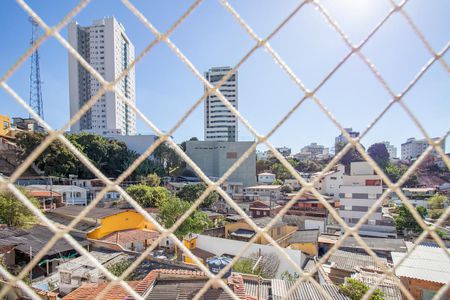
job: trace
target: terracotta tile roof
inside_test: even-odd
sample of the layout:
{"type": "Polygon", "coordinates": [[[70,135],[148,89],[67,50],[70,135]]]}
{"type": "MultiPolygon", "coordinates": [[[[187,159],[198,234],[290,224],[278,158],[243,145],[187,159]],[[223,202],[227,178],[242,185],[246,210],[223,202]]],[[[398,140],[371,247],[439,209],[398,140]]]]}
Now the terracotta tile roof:
{"type": "MultiPolygon", "coordinates": [[[[209,279],[204,272],[187,270],[173,269],[157,269],[152,271],[143,279],[139,281],[131,281],[127,282],[137,293],[149,299],[191,299],[203,286],[209,279]]],[[[83,285],[63,298],[65,300],[73,300],[78,299],[83,300],[94,299],[109,283],[102,283],[100,284],[87,284],[83,285]]],[[[250,300],[257,299],[245,293],[246,292],[243,278],[240,274],[234,273],[228,278],[228,285],[241,300],[250,300]]],[[[120,285],[116,285],[108,291],[103,299],[114,300],[125,299],[130,300],[134,299],[120,285]]],[[[202,299],[219,299],[228,300],[232,298],[223,289],[209,289],[204,295],[202,299]]]]}
{"type": "Polygon", "coordinates": [[[119,238],[118,244],[125,245],[134,242],[141,242],[148,239],[155,240],[160,234],[156,231],[151,230],[135,229],[131,229],[129,230],[125,230],[109,234],[100,239],[101,241],[105,241],[113,243],[117,243],[117,234],[119,238]]]}
{"type": "MultiPolygon", "coordinates": [[[[62,298],[65,300],[82,300],[93,299],[104,289],[105,289],[108,283],[102,283],[98,284],[85,284],[70,293],[62,298]]],[[[127,297],[128,293],[123,287],[119,285],[115,285],[108,291],[103,299],[114,300],[121,300],[127,297]]],[[[128,281],[128,283],[134,290],[140,281],[128,281]]]]}
{"type": "Polygon", "coordinates": [[[57,192],[52,191],[42,190],[34,189],[36,190],[29,190],[28,192],[31,196],[36,197],[61,197],[61,194],[57,192]]]}

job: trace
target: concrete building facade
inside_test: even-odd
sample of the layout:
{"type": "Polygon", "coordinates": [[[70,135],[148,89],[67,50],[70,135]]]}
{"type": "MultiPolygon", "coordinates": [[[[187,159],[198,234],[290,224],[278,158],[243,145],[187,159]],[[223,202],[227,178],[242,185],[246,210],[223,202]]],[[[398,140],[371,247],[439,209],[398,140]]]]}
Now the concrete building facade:
{"type": "MultiPolygon", "coordinates": [[[[215,94],[210,94],[205,98],[204,114],[205,112],[204,121],[204,137],[206,141],[227,141],[234,142],[238,140],[238,124],[236,116],[229,110],[215,94]]],[[[238,109],[238,75],[236,71],[219,89],[220,91],[231,104],[234,108],[238,109]]],[[[205,72],[205,77],[212,85],[216,85],[231,69],[230,67],[214,67],[205,72]]],[[[205,85],[205,93],[207,89],[205,85]]]]}
{"type": "MultiPolygon", "coordinates": [[[[359,221],[382,194],[382,181],[380,177],[374,173],[374,171],[370,165],[366,162],[351,162],[351,168],[350,175],[343,175],[342,184],[339,190],[340,206],[339,215],[349,224],[355,224],[359,221]]],[[[382,219],[382,215],[381,208],[380,208],[370,216],[368,220],[368,225],[377,225],[382,219]]]]}
{"type": "MultiPolygon", "coordinates": [[[[341,134],[335,138],[335,148],[337,148],[339,144],[347,144],[348,141],[347,140],[343,134],[341,134]]],[[[352,130],[354,129],[352,128],[344,128],[345,131],[349,134],[351,138],[356,138],[358,137],[360,133],[352,130]]]]}
{"type": "Polygon", "coordinates": [[[396,146],[390,144],[390,142],[386,141],[381,142],[385,145],[387,150],[389,154],[389,158],[392,159],[397,158],[397,147],[394,147],[396,146]]]}
{"type": "MultiPolygon", "coordinates": [[[[401,145],[401,159],[404,160],[410,160],[415,159],[421,155],[429,146],[428,142],[425,139],[417,140],[413,137],[414,138],[408,138],[406,142],[402,144],[401,145]]],[[[441,146],[445,153],[445,140],[443,140],[441,144],[441,146]]],[[[437,157],[437,153],[434,149],[430,154],[437,157]]],[[[434,142],[440,138],[432,138],[434,142]]]]}
{"type": "MultiPolygon", "coordinates": [[[[128,67],[134,59],[134,47],[125,33],[125,28],[113,17],[110,17],[94,21],[92,25],[84,27],[75,22],[71,22],[68,27],[68,40],[71,46],[107,81],[113,81],[128,67]]],[[[71,132],[90,132],[103,135],[117,134],[122,135],[134,135],[136,131],[136,116],[134,111],[115,93],[108,92],[101,96],[99,100],[76,122],[71,127],[71,132]]],[[[70,105],[70,117],[74,116],[80,109],[100,88],[100,84],[73,56],[69,54],[69,83],[70,105]]],[[[133,67],[128,74],[123,77],[117,85],[123,96],[135,104],[135,71],[133,67]]]]}
{"type": "MultiPolygon", "coordinates": [[[[207,176],[218,178],[222,176],[245,152],[254,142],[230,142],[208,141],[186,141],[186,153],[201,169],[207,176]]],[[[241,165],[226,179],[231,182],[239,182],[246,186],[252,186],[256,184],[256,154],[254,150],[241,165]]]]}

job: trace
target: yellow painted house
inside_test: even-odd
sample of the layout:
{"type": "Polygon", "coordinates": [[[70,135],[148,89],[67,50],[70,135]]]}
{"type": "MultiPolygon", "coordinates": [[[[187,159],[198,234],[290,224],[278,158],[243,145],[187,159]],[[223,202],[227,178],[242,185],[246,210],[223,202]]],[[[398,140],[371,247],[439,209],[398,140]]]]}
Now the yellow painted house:
{"type": "Polygon", "coordinates": [[[289,244],[288,248],[298,250],[311,256],[318,256],[318,243],[319,229],[309,229],[307,230],[299,230],[292,234],[289,240],[289,244]]]}
{"type": "MultiPolygon", "coordinates": [[[[89,239],[100,239],[109,234],[120,231],[132,229],[140,229],[155,230],[155,227],[138,212],[131,209],[123,209],[101,208],[95,207],[87,213],[87,215],[83,218],[80,227],[84,222],[86,229],[80,229],[86,232],[89,239]]],[[[61,223],[61,218],[72,219],[79,215],[85,207],[83,206],[74,206],[69,206],[61,207],[51,210],[49,217],[59,223],[61,223]],[[51,217],[51,215],[57,216],[60,218],[51,217]]]]}
{"type": "Polygon", "coordinates": [[[9,116],[4,115],[0,115],[0,136],[9,136],[11,129],[11,120],[9,116]]]}
{"type": "MultiPolygon", "coordinates": [[[[225,224],[225,238],[246,241],[250,240],[255,233],[252,227],[244,220],[238,220],[240,221],[225,224]]],[[[284,222],[279,219],[272,227],[268,232],[269,235],[283,247],[288,246],[288,242],[291,235],[297,230],[297,226],[291,226],[284,222]]],[[[264,228],[272,219],[272,217],[263,217],[261,218],[256,218],[252,219],[260,228],[264,228]]],[[[267,244],[270,242],[265,238],[261,236],[256,239],[255,243],[260,244],[267,244]]]]}

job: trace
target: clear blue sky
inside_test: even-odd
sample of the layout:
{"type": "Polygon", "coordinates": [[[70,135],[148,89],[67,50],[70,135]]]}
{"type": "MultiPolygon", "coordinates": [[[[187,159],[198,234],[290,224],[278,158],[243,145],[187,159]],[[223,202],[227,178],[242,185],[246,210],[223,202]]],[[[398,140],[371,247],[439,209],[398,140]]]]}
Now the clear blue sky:
{"type": "MultiPolygon", "coordinates": [[[[168,131],[189,107],[202,95],[203,86],[166,45],[160,44],[136,66],[137,106],[162,130],[168,131]]],[[[206,0],[174,33],[171,39],[202,73],[212,66],[234,66],[254,44],[252,40],[225,9],[216,1],[206,0]]],[[[312,6],[308,5],[301,10],[271,42],[272,46],[292,68],[308,88],[312,89],[347,52],[348,48],[312,6]]],[[[266,133],[303,95],[265,51],[260,49],[239,69],[239,110],[260,133],[266,133]]],[[[362,131],[390,100],[389,95],[356,55],[351,58],[319,92],[318,96],[344,126],[362,131]]],[[[376,64],[381,74],[398,94],[425,64],[431,56],[400,14],[395,14],[362,50],[376,64]]],[[[450,78],[442,66],[437,62],[404,99],[432,136],[441,136],[450,126],[450,78]]],[[[67,51],[54,39],[50,39],[40,48],[45,118],[53,127],[60,127],[69,119],[67,51]]],[[[332,147],[335,137],[339,132],[313,102],[307,101],[270,140],[277,146],[290,146],[295,152],[312,141],[332,147]]],[[[380,0],[368,1],[357,0],[339,1],[323,1],[323,4],[356,44],[383,18],[390,8],[389,1],[380,0]]],[[[26,14],[14,0],[1,2],[0,24],[2,39],[0,46],[0,71],[2,75],[29,46],[30,26],[26,14]]],[[[450,2],[446,0],[412,0],[405,7],[436,51],[440,50],[450,41],[450,2]]],[[[151,33],[120,1],[94,0],[74,19],[83,25],[89,25],[93,20],[112,15],[125,25],[127,34],[136,47],[136,56],[153,38],[151,33]]],[[[249,0],[230,2],[258,35],[265,36],[290,13],[300,1],[272,1],[249,0]]],[[[398,105],[393,107],[362,141],[365,146],[386,139],[398,147],[409,137],[422,137],[419,131],[398,105]]],[[[133,2],[160,31],[164,31],[190,6],[190,1],[141,1],[133,2]]],[[[54,25],[76,5],[76,1],[30,1],[29,5],[50,25],[54,25]]],[[[203,139],[203,106],[200,106],[173,136],[179,142],[194,136],[203,139]]],[[[28,99],[30,66],[28,61],[10,78],[9,83],[24,99],[28,99]]],[[[0,90],[0,114],[27,116],[25,112],[4,90],[0,90]]],[[[241,124],[239,134],[240,140],[253,140],[250,134],[241,124]]],[[[144,123],[138,120],[138,132],[152,133],[144,123]]],[[[445,60],[450,64],[450,54],[446,53],[445,60]]],[[[68,32],[64,29],[61,34],[66,37],[68,32]]],[[[450,145],[447,140],[447,152],[450,145]]]]}

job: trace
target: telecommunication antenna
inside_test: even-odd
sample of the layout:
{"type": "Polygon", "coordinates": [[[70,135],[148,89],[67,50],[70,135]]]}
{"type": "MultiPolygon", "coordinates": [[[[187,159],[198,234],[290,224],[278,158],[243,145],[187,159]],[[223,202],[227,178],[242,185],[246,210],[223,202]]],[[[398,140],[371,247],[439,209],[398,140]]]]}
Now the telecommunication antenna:
{"type": "MultiPolygon", "coordinates": [[[[40,73],[39,54],[38,49],[36,49],[31,56],[31,62],[30,85],[30,93],[29,104],[32,109],[43,119],[44,117],[43,104],[41,86],[42,82],[40,77],[40,73]]],[[[30,17],[29,20],[32,26],[32,33],[30,43],[32,45],[34,44],[38,36],[38,23],[34,19],[30,17]]]]}

